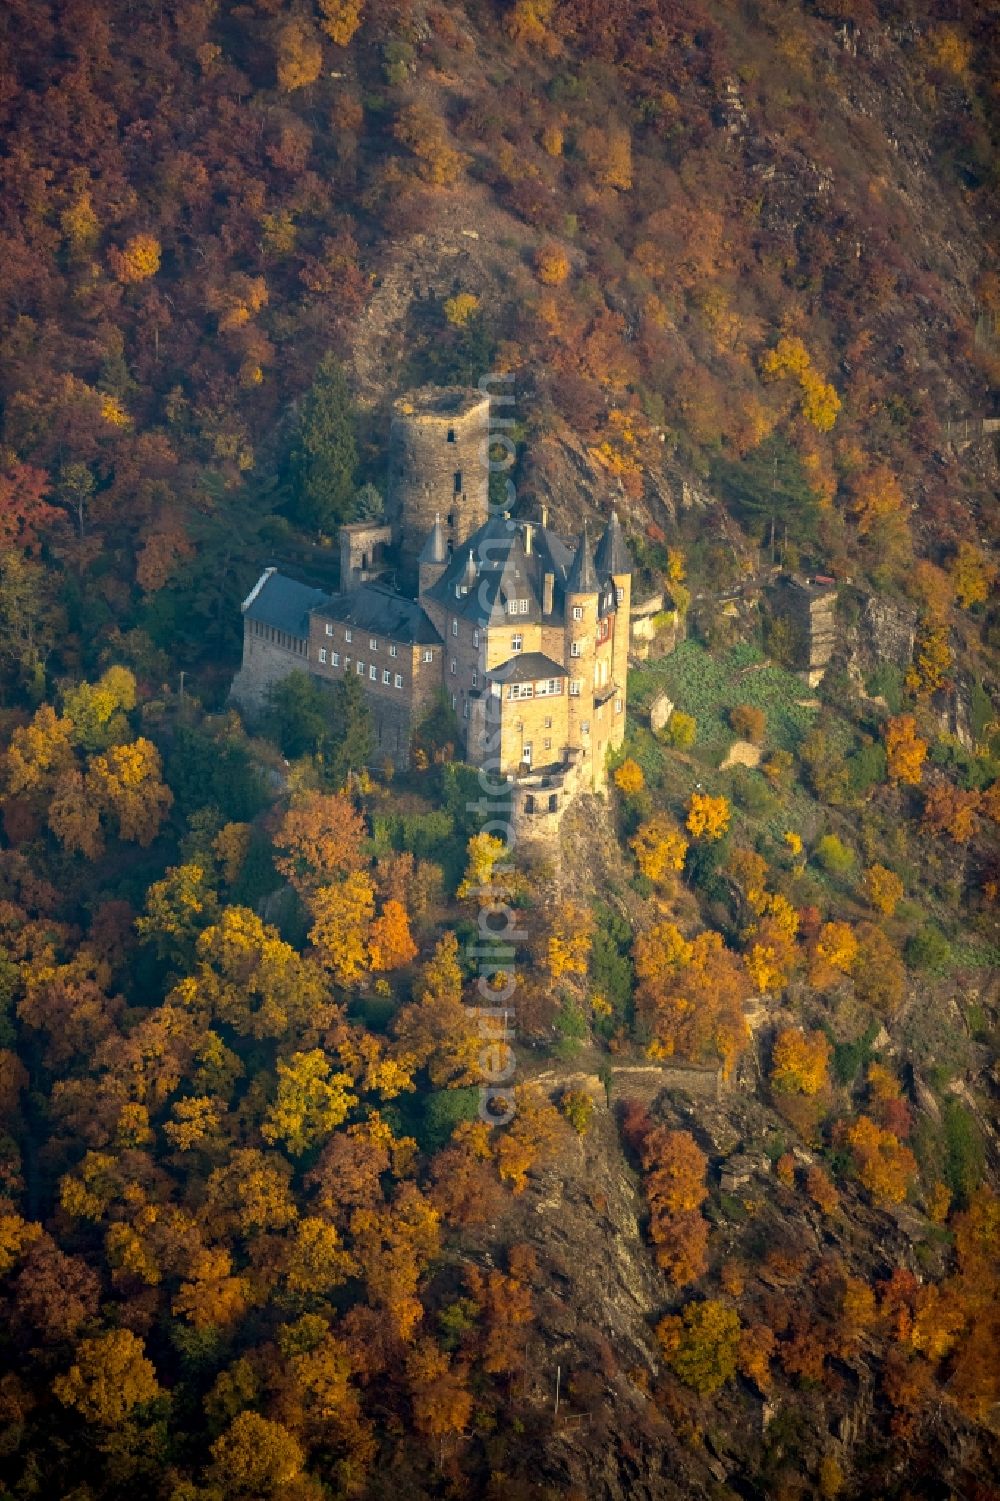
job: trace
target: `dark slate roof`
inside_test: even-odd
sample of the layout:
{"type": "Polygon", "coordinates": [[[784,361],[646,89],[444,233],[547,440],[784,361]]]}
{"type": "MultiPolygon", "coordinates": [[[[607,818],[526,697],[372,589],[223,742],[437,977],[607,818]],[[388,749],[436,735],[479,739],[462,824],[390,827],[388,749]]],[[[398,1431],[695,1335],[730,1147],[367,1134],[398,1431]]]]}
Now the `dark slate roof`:
{"type": "Polygon", "coordinates": [[[532,580],[537,570],[537,563],[526,554],[520,527],[504,517],[493,516],[457,548],[441,579],[428,591],[428,597],[452,613],[482,625],[499,623],[508,617],[507,600],[513,598],[528,600],[528,611],[509,617],[512,622],[538,622],[542,615],[532,580]],[[469,566],[470,554],[476,567],[474,575],[469,566]]]}
{"type": "Polygon", "coordinates": [[[617,576],[634,572],[634,564],[625,542],[624,535],[617,513],[613,512],[599,543],[595,558],[595,565],[600,578],[605,579],[612,574],[617,576]]]}
{"type": "Polygon", "coordinates": [[[516,683],[568,677],[569,673],[566,668],[541,652],[530,652],[516,655],[491,670],[490,677],[504,683],[516,683]]]}
{"type": "Polygon", "coordinates": [[[597,594],[599,590],[598,580],[590,545],[586,524],[565,583],[565,594],[597,594]]]}
{"type": "Polygon", "coordinates": [[[314,614],[406,644],[425,644],[440,643],[441,637],[421,606],[381,584],[368,583],[346,594],[325,597],[314,607],[314,614]]]}
{"type": "Polygon", "coordinates": [[[267,569],[243,604],[243,612],[246,616],[289,634],[305,638],[309,632],[309,611],[330,597],[323,591],[290,578],[272,569],[267,569]]]}

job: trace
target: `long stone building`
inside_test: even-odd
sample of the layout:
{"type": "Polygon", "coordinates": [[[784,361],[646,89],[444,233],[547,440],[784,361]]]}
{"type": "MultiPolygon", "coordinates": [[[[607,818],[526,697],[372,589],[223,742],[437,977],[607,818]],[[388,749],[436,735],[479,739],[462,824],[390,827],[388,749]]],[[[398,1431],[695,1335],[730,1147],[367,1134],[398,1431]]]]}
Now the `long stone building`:
{"type": "Polygon", "coordinates": [[[480,391],[431,387],[396,402],[391,433],[386,520],[341,529],[341,588],[332,596],[267,568],[243,603],[244,649],[232,696],[252,711],[261,707],[271,684],[300,669],[330,684],[351,673],[363,681],[371,707],[378,759],[406,765],[415,726],[443,700],[456,714],[464,759],[510,786],[514,811],[538,836],[554,828],[573,795],[605,785],[607,752],[620,746],[624,737],[632,564],[618,518],[613,513],[594,549],[586,528],[574,539],[559,538],[546,524],[490,512],[488,483],[489,401],[480,391]]]}

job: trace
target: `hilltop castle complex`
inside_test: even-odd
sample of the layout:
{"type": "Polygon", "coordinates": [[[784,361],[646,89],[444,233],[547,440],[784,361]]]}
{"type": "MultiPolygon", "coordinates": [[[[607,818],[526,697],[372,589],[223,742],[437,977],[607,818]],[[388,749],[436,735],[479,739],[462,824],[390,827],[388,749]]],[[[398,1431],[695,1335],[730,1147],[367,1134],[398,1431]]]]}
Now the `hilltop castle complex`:
{"type": "Polygon", "coordinates": [[[371,708],[377,757],[398,765],[407,764],[414,727],[445,698],[459,719],[462,758],[511,785],[514,813],[539,833],[554,825],[575,793],[604,786],[607,752],[620,746],[624,737],[632,564],[617,516],[613,514],[594,549],[586,529],[572,541],[558,537],[541,521],[515,520],[489,507],[489,396],[461,388],[425,388],[396,401],[390,433],[386,519],[345,525],[340,531],[340,591],[332,596],[266,568],[245,601],[243,663],[233,685],[233,696],[251,709],[261,707],[270,685],[297,669],[330,683],[351,673],[363,681],[371,708]]]}

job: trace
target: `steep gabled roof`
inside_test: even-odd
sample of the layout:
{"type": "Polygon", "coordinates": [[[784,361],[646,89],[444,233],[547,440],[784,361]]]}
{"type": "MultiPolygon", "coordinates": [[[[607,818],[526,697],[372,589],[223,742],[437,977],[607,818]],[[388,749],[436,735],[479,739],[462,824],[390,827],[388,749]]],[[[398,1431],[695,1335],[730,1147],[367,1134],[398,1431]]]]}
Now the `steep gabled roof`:
{"type": "Polygon", "coordinates": [[[599,576],[602,580],[612,575],[618,576],[634,572],[634,564],[626,544],[622,528],[617,513],[612,511],[611,517],[600,540],[595,559],[595,565],[599,576]]]}
{"type": "Polygon", "coordinates": [[[243,612],[246,617],[263,623],[288,634],[304,638],[310,633],[308,619],[310,610],[328,600],[329,596],[323,591],[283,575],[272,568],[265,571],[243,604],[243,612]]]}
{"type": "Polygon", "coordinates": [[[535,568],[526,552],[519,527],[507,518],[493,516],[458,548],[444,573],[428,592],[428,597],[452,613],[481,625],[496,624],[508,617],[508,600],[527,600],[527,610],[512,617],[522,622],[540,620],[540,607],[532,579],[535,568]]]}

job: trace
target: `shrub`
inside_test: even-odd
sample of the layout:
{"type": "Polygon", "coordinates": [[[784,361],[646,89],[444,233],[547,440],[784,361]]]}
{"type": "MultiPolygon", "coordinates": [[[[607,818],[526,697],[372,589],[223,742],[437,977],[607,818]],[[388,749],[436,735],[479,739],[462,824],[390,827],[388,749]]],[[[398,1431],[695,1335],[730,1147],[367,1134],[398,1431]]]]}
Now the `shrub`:
{"type": "Polygon", "coordinates": [[[827,834],[820,839],[815,850],[815,857],[822,868],[830,875],[846,875],[853,868],[855,857],[854,851],[833,834],[827,834]]]}
{"type": "Polygon", "coordinates": [[[693,717],[675,709],[671,716],[665,731],[667,742],[678,749],[687,750],[694,745],[697,735],[697,722],[693,717]]]}
{"type": "Polygon", "coordinates": [[[951,961],[952,953],[951,946],[946,937],[935,924],[927,923],[907,941],[905,953],[907,963],[912,967],[932,974],[941,974],[947,971],[951,961]]]}
{"type": "Polygon", "coordinates": [[[755,745],[762,745],[766,728],[766,715],[762,709],[748,704],[739,704],[732,709],[729,716],[732,729],[741,738],[749,741],[755,745]]]}

